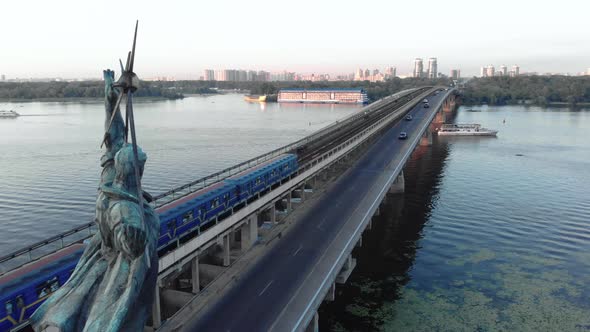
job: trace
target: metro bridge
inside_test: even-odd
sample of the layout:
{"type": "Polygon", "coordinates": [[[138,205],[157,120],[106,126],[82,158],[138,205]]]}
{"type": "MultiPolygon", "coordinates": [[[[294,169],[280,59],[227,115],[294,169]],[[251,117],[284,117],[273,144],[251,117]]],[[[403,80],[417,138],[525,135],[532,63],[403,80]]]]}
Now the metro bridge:
{"type": "MultiPolygon", "coordinates": [[[[224,181],[270,167],[287,154],[296,155],[297,167],[252,191],[241,204],[216,206],[215,213],[186,213],[170,228],[168,220],[162,220],[162,232],[168,235],[159,248],[159,276],[151,328],[163,331],[190,330],[292,330],[317,329],[317,309],[324,300],[334,300],[336,283],[345,283],[356,263],[351,253],[355,245],[361,245],[363,230],[370,229],[372,216],[379,213],[379,206],[387,193],[403,192],[403,167],[413,151],[422,145],[431,145],[433,131],[456,106],[456,90],[437,87],[425,87],[402,91],[371,104],[351,116],[336,122],[301,140],[154,197],[152,204],[161,211],[209,191],[224,181]],[[196,225],[177,233],[181,225],[196,225]],[[397,139],[402,131],[407,133],[407,139],[397,139]]],[[[74,253],[83,250],[83,241],[96,231],[92,222],[0,258],[0,291],[4,284],[68,257],[73,257],[68,263],[75,265],[74,253]]],[[[14,331],[26,327],[28,317],[59,282],[48,270],[44,275],[35,275],[41,286],[31,285],[44,291],[30,294],[26,301],[11,299],[11,315],[5,307],[0,309],[0,325],[9,321],[14,331]]]]}

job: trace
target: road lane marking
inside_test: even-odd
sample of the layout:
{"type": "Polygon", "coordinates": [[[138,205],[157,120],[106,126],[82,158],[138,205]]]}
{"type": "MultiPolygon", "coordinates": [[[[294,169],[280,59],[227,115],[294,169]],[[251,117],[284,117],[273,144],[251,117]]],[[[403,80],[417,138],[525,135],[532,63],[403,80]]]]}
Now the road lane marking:
{"type": "Polygon", "coordinates": [[[259,294],[260,297],[269,287],[274,281],[275,280],[271,280],[264,288],[259,294]]]}
{"type": "MultiPolygon", "coordinates": [[[[378,202],[375,200],[369,208],[369,211],[362,217],[360,222],[347,242],[334,263],[328,272],[327,276],[323,280],[321,284],[297,321],[291,331],[295,331],[299,329],[303,319],[318,296],[328,279],[332,274],[334,270],[347,248],[358,233],[365,220],[374,206],[378,202]]],[[[408,156],[412,153],[414,149],[409,149],[403,156],[392,174],[385,183],[392,181],[393,177],[397,175],[405,162],[401,164],[401,161],[407,160],[408,156]]],[[[437,112],[436,111],[427,118],[428,120],[419,132],[421,132],[414,140],[410,146],[416,146],[418,140],[434,118],[437,112]]],[[[307,280],[326,253],[331,245],[331,242],[316,264],[305,278],[307,280]]],[[[275,321],[270,329],[273,329],[282,315],[284,311],[289,305],[291,301],[288,302],[283,311],[275,321]]],[[[344,224],[343,226],[332,240],[332,243],[336,239],[350,219],[350,217],[344,224]]],[[[378,198],[386,190],[388,189],[388,186],[384,186],[379,193],[378,198]]],[[[440,100],[435,110],[438,110],[442,106],[442,102],[440,100]]],[[[360,206],[360,204],[353,212],[350,216],[354,215],[360,206]]],[[[300,291],[301,287],[293,295],[291,299],[300,291]]],[[[374,184],[371,188],[379,185],[374,184]]],[[[449,94],[448,92],[445,97],[449,94]]]]}
{"type": "Polygon", "coordinates": [[[299,248],[296,250],[292,256],[296,256],[299,251],[304,247],[300,244],[299,248]]]}

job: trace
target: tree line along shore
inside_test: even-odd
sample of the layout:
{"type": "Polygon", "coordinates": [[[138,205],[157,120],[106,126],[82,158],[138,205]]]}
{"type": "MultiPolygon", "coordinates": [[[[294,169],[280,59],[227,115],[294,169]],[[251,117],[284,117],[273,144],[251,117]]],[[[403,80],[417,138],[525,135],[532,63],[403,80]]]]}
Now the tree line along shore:
{"type": "MultiPolygon", "coordinates": [[[[590,76],[521,76],[511,77],[472,78],[460,84],[463,104],[472,105],[484,104],[495,105],[524,104],[545,105],[560,104],[574,106],[590,103],[590,76]]],[[[446,77],[434,80],[423,78],[395,78],[382,82],[356,81],[335,81],[315,82],[305,81],[283,82],[237,82],[215,81],[170,81],[142,82],[134,96],[139,97],[149,97],[155,99],[179,99],[191,94],[214,94],[229,90],[247,91],[252,94],[276,95],[281,88],[364,88],[370,100],[376,100],[401,90],[428,85],[449,85],[454,82],[446,77]]],[[[82,82],[0,82],[0,100],[8,101],[15,100],[53,100],[91,98],[102,98],[104,93],[103,81],[84,81],[82,82]]]]}

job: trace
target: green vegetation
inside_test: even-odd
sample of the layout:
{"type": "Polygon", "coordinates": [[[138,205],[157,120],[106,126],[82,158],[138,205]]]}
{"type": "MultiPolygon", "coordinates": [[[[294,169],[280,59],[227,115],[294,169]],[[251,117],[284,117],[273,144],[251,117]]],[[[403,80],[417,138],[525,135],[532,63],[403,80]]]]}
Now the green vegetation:
{"type": "MultiPolygon", "coordinates": [[[[468,81],[462,91],[462,103],[467,104],[486,104],[495,105],[518,104],[534,104],[538,105],[561,104],[573,106],[577,104],[590,103],[590,77],[544,76],[474,78],[468,81]]],[[[206,81],[142,82],[135,96],[144,97],[175,99],[182,98],[187,94],[214,94],[221,90],[231,90],[248,91],[253,94],[262,94],[273,95],[283,88],[364,88],[370,100],[376,100],[404,89],[429,85],[439,85],[448,86],[452,81],[445,78],[435,80],[410,78],[402,79],[396,78],[382,82],[356,81],[311,82],[307,81],[281,82],[242,82],[206,81]]],[[[0,83],[0,99],[8,100],[87,98],[102,98],[104,91],[103,83],[99,81],[87,81],[83,82],[52,82],[0,83]]]]}
{"type": "Polygon", "coordinates": [[[573,77],[563,76],[522,76],[516,77],[474,78],[467,82],[463,91],[462,102],[465,104],[479,104],[502,105],[523,103],[540,105],[559,104],[566,104],[572,106],[582,103],[590,103],[590,76],[573,77]]]}
{"type": "MultiPolygon", "coordinates": [[[[450,81],[443,79],[435,80],[410,78],[406,79],[397,78],[384,82],[355,81],[315,82],[306,81],[284,82],[244,82],[206,81],[142,82],[135,96],[140,97],[151,97],[173,99],[182,98],[187,94],[213,94],[221,90],[231,90],[248,91],[253,94],[265,94],[269,95],[276,94],[282,88],[364,88],[371,100],[376,100],[404,89],[437,84],[448,85],[450,81]]],[[[84,82],[50,82],[0,83],[0,99],[9,100],[52,99],[83,98],[102,98],[104,91],[103,83],[99,81],[86,81],[84,82]]]]}
{"type": "MultiPolygon", "coordinates": [[[[104,83],[101,81],[84,81],[82,82],[34,82],[14,83],[12,82],[0,83],[0,99],[11,100],[52,99],[85,98],[102,98],[104,95],[104,83]]],[[[139,89],[134,95],[138,97],[150,97],[172,99],[184,98],[182,93],[180,93],[172,86],[166,82],[142,82],[139,89]]]]}
{"type": "Polygon", "coordinates": [[[321,88],[364,88],[370,100],[376,100],[392,94],[401,90],[428,85],[448,85],[452,82],[448,79],[436,79],[438,80],[409,78],[403,79],[395,78],[384,82],[354,81],[332,81],[314,82],[306,81],[284,82],[216,82],[220,85],[219,88],[223,88],[221,83],[233,83],[236,87],[241,89],[250,90],[252,94],[276,94],[282,88],[304,88],[308,89],[321,88]]]}

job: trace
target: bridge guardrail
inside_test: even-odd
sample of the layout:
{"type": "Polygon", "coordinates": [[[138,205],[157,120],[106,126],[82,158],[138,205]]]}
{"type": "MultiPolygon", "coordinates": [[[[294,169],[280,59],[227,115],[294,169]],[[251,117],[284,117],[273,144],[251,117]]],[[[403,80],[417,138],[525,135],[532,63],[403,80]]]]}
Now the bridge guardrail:
{"type": "MultiPolygon", "coordinates": [[[[349,138],[345,141],[314,159],[300,166],[297,173],[300,174],[313,167],[347,147],[355,142],[355,141],[368,139],[371,135],[367,135],[373,131],[376,132],[384,127],[390,122],[400,118],[403,116],[403,112],[397,112],[413,101],[409,101],[393,113],[374,123],[360,132],[349,138]]],[[[219,293],[219,289],[211,289],[209,285],[214,285],[214,281],[227,276],[229,269],[226,269],[214,278],[212,282],[200,291],[202,293],[207,293],[212,294],[219,293]]],[[[183,258],[178,260],[173,264],[165,268],[164,271],[175,270],[174,266],[178,266],[176,264],[182,265],[186,263],[183,258]]],[[[423,93],[419,98],[414,98],[413,100],[419,99],[412,104],[419,103],[421,98],[433,92],[431,88],[428,91],[423,93]]],[[[171,317],[169,319],[173,317],[185,308],[191,306],[191,302],[187,303],[171,317]]],[[[229,265],[232,266],[238,261],[236,260],[229,265]]],[[[244,255],[244,252],[238,256],[240,257],[244,255]]],[[[301,182],[299,182],[296,186],[300,185],[301,182]]]]}
{"type": "MultiPolygon", "coordinates": [[[[313,141],[364,116],[364,113],[389,104],[389,100],[398,98],[415,92],[423,87],[404,90],[379,100],[361,109],[361,111],[326,126],[314,133],[302,139],[220,171],[155,196],[152,204],[157,208],[226,178],[280,155],[294,150],[299,146],[313,141]]],[[[93,235],[96,230],[95,222],[89,222],[62,233],[0,257],[0,276],[23,265],[77,242],[83,241],[93,235]],[[88,229],[88,234],[67,242],[63,241],[67,238],[77,235],[88,229]],[[36,251],[40,252],[38,256],[32,254],[36,251]],[[52,244],[52,248],[46,248],[52,244]],[[48,250],[41,250],[43,248],[48,250]]],[[[303,165],[303,169],[307,169],[313,162],[317,163],[325,154],[303,165]]],[[[375,128],[374,124],[367,128],[375,128]]],[[[364,131],[354,136],[368,132],[364,131]]],[[[340,144],[335,149],[344,145],[340,144]]]]}
{"type": "Polygon", "coordinates": [[[365,111],[371,111],[386,104],[389,100],[385,99],[400,97],[411,93],[421,88],[414,88],[401,91],[385,98],[383,98],[361,109],[361,112],[353,114],[345,119],[337,121],[322,128],[314,133],[299,140],[256,157],[250,159],[225,169],[209,175],[155,196],[152,203],[155,208],[160,207],[189,194],[204,188],[214,183],[222,180],[273,158],[277,156],[294,150],[301,145],[311,142],[329,133],[338,128],[345,126],[363,116],[365,111]]]}
{"type": "MultiPolygon", "coordinates": [[[[391,122],[402,117],[405,111],[409,110],[408,105],[413,106],[418,103],[423,98],[434,90],[430,89],[407,102],[398,109],[380,120],[372,124],[329,150],[324,152],[319,156],[299,166],[294,178],[298,179],[296,184],[289,186],[282,186],[278,188],[272,191],[275,195],[282,195],[282,193],[294,187],[299,186],[304,179],[299,179],[300,175],[308,172],[310,168],[316,167],[320,163],[324,162],[328,159],[332,158],[333,155],[341,153],[341,150],[355,148],[349,146],[356,142],[359,144],[369,138],[375,133],[386,126],[391,122]],[[283,191],[277,193],[279,188],[283,191]]],[[[195,237],[188,241],[189,245],[188,249],[184,247],[180,247],[160,257],[160,276],[165,275],[171,271],[175,271],[180,266],[185,263],[185,254],[195,252],[199,247],[189,243],[194,240],[201,240],[199,246],[203,245],[216,238],[220,232],[224,232],[231,227],[244,218],[240,217],[234,220],[225,225],[223,229],[215,231],[211,229],[220,226],[217,224],[203,232],[199,232],[199,236],[195,237]],[[178,253],[174,252],[179,249],[178,253]]],[[[269,203],[261,202],[265,199],[262,198],[251,203],[257,204],[262,206],[269,203]]],[[[234,217],[233,213],[222,222],[226,223],[230,219],[234,217]]],[[[243,211],[237,211],[238,214],[243,211]]]]}

